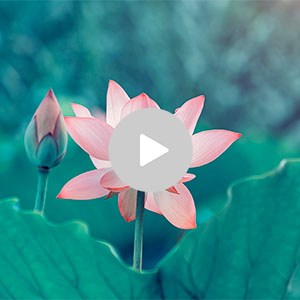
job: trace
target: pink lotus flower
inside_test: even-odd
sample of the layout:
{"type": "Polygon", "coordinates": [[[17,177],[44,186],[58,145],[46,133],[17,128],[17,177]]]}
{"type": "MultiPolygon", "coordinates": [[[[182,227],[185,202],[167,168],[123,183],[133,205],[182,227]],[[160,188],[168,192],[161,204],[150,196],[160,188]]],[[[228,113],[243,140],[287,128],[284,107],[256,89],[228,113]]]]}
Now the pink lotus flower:
{"type": "MultiPolygon", "coordinates": [[[[69,134],[78,145],[89,154],[92,161],[97,169],[82,174],[70,180],[63,188],[57,198],[84,200],[97,198],[105,196],[108,198],[118,193],[119,210],[127,222],[136,218],[136,205],[137,191],[124,184],[111,168],[108,151],[109,142],[114,128],[122,118],[135,111],[146,108],[159,108],[158,104],[144,93],[134,98],[130,99],[124,90],[115,81],[110,81],[107,94],[107,103],[106,122],[94,118],[86,107],[78,104],[71,104],[76,117],[65,117],[69,134]]],[[[231,144],[239,138],[241,134],[225,130],[210,130],[193,134],[195,127],[204,105],[204,96],[199,96],[188,101],[176,110],[175,114],[186,126],[192,136],[193,154],[191,168],[202,166],[212,161],[222,154],[231,144]]],[[[193,198],[189,190],[185,187],[184,183],[195,178],[194,174],[186,174],[177,184],[165,191],[154,193],[146,193],[145,208],[156,213],[164,215],[168,221],[177,227],[184,229],[196,228],[196,212],[193,198]]]]}

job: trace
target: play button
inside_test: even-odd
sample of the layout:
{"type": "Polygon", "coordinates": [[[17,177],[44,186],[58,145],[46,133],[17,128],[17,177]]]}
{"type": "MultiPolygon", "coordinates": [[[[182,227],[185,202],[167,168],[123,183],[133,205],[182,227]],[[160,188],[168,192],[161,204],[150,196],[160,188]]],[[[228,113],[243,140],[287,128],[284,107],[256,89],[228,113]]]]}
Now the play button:
{"type": "Polygon", "coordinates": [[[158,109],[150,108],[140,110],[130,114],[121,121],[114,130],[110,141],[109,150],[110,159],[112,167],[120,179],[127,185],[137,190],[149,192],[157,192],[171,187],[181,180],[188,169],[192,158],[192,147],[191,136],[184,125],[178,118],[166,111],[158,109]]]}
{"type": "Polygon", "coordinates": [[[140,134],[140,166],[143,167],[167,153],[169,152],[169,149],[156,141],[145,135],[144,134],[140,134]]]}

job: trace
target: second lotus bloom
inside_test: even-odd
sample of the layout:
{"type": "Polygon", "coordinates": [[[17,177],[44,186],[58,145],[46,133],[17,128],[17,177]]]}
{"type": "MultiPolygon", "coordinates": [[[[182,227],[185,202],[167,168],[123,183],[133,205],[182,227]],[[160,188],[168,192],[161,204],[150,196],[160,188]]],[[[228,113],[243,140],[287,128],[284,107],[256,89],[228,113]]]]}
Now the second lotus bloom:
{"type": "MultiPolygon", "coordinates": [[[[137,191],[122,183],[110,166],[108,150],[109,142],[114,128],[122,118],[135,111],[146,108],[159,108],[158,104],[145,94],[130,99],[124,90],[115,81],[110,81],[107,93],[107,101],[106,122],[93,117],[87,108],[78,104],[71,104],[76,117],[64,117],[69,134],[78,145],[89,154],[92,161],[97,169],[82,174],[70,180],[63,188],[57,198],[80,200],[85,200],[99,198],[104,196],[109,197],[118,194],[120,212],[127,221],[135,220],[137,191]]],[[[204,105],[204,96],[199,96],[187,101],[175,111],[175,115],[184,123],[191,136],[193,147],[193,155],[190,168],[202,166],[212,161],[222,154],[231,144],[239,138],[241,134],[226,130],[210,130],[193,134],[195,127],[204,105]]],[[[196,177],[192,174],[186,174],[177,184],[164,191],[146,194],[145,208],[156,213],[164,215],[174,226],[184,229],[196,228],[196,212],[193,197],[184,184],[196,177]]]]}

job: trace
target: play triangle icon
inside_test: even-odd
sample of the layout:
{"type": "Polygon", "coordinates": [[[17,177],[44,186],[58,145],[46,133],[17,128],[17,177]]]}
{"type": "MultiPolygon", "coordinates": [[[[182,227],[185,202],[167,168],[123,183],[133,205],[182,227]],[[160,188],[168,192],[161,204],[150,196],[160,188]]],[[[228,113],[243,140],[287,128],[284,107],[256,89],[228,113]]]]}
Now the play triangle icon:
{"type": "Polygon", "coordinates": [[[163,145],[149,137],[143,134],[140,134],[140,166],[143,167],[145,166],[169,152],[169,149],[163,145]]]}

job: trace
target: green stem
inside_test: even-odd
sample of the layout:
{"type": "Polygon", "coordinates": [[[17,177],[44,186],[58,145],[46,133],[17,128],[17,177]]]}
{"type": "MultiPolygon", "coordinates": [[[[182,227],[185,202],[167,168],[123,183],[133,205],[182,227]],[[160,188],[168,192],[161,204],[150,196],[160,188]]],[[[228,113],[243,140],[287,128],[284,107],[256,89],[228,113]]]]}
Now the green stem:
{"type": "Polygon", "coordinates": [[[34,212],[38,212],[43,214],[45,205],[46,194],[47,190],[47,186],[48,176],[50,169],[46,167],[39,167],[38,170],[38,185],[36,197],[34,212]]]}
{"type": "Polygon", "coordinates": [[[145,192],[139,191],[138,190],[137,195],[136,215],[135,228],[134,245],[133,262],[133,268],[136,270],[142,271],[142,263],[143,241],[143,228],[144,214],[145,196],[145,192]]]}

